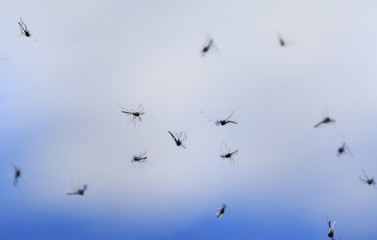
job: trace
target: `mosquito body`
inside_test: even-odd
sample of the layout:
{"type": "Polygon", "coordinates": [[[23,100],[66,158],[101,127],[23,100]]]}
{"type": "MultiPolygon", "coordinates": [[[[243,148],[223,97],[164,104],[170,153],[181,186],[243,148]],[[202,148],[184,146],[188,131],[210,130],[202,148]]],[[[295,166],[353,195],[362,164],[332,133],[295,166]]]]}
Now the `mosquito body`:
{"type": "Polygon", "coordinates": [[[226,144],[224,142],[225,148],[226,146],[227,153],[226,153],[222,155],[220,155],[221,157],[225,159],[229,159],[230,163],[230,165],[234,166],[234,161],[233,156],[237,155],[238,154],[238,150],[236,150],[232,152],[230,148],[227,148],[226,144]]]}
{"type": "Polygon", "coordinates": [[[209,52],[213,49],[215,48],[214,41],[212,38],[209,38],[209,40],[207,40],[203,47],[201,51],[201,53],[203,57],[209,52]]]}
{"type": "Polygon", "coordinates": [[[279,42],[281,47],[284,47],[286,44],[285,40],[281,37],[279,37],[279,42]]]}
{"type": "Polygon", "coordinates": [[[122,110],[121,112],[128,115],[132,116],[132,121],[135,127],[136,127],[136,122],[139,121],[141,122],[142,120],[141,116],[145,114],[144,109],[140,103],[137,111],[131,110],[127,110],[123,108],[123,107],[118,104],[122,110]]]}
{"type": "Polygon", "coordinates": [[[19,168],[15,167],[13,168],[15,169],[14,178],[13,185],[16,186],[18,182],[18,180],[21,176],[21,170],[19,168]]]}
{"type": "Polygon", "coordinates": [[[336,221],[332,222],[327,220],[329,228],[328,231],[328,237],[332,239],[333,240],[334,240],[334,236],[335,226],[336,221]]]}
{"type": "Polygon", "coordinates": [[[323,124],[326,124],[335,122],[335,120],[328,117],[325,117],[321,122],[317,123],[314,127],[316,128],[323,124]]]}
{"type": "Polygon", "coordinates": [[[363,175],[364,173],[364,178],[359,176],[359,179],[363,182],[369,184],[367,185],[372,185],[376,187],[375,185],[376,183],[374,179],[375,178],[369,178],[363,169],[362,168],[363,175]]]}
{"type": "Polygon", "coordinates": [[[281,47],[285,47],[289,45],[294,44],[294,42],[292,41],[288,41],[281,36],[282,35],[278,34],[278,40],[279,44],[281,47]]]}
{"type": "Polygon", "coordinates": [[[350,149],[348,145],[344,142],[342,146],[339,149],[338,147],[337,154],[339,156],[340,156],[347,153],[351,155],[351,157],[353,156],[350,149]]]}
{"type": "Polygon", "coordinates": [[[222,208],[220,209],[218,209],[218,211],[216,213],[218,219],[221,219],[223,215],[225,212],[226,206],[227,208],[226,204],[223,204],[222,208]]]}
{"type": "Polygon", "coordinates": [[[22,18],[20,18],[20,22],[18,22],[21,32],[21,35],[23,35],[27,37],[30,37],[31,36],[30,32],[27,27],[25,23],[22,20],[22,18]]]}
{"type": "Polygon", "coordinates": [[[184,148],[187,148],[182,144],[187,138],[187,137],[186,133],[182,131],[173,135],[174,134],[169,131],[168,131],[170,135],[171,135],[175,142],[178,147],[181,146],[184,148]]]}
{"type": "Polygon", "coordinates": [[[132,160],[132,162],[136,163],[137,161],[142,167],[142,163],[144,163],[147,158],[146,154],[146,150],[145,152],[138,155],[135,155],[132,160]]]}
{"type": "Polygon", "coordinates": [[[232,116],[234,112],[233,110],[232,112],[226,119],[222,120],[218,120],[215,122],[217,126],[221,126],[219,125],[223,126],[229,123],[236,124],[237,124],[237,122],[229,119],[232,117],[232,116]]]}
{"type": "Polygon", "coordinates": [[[73,192],[67,193],[67,195],[82,195],[80,196],[84,195],[84,194],[87,189],[87,185],[83,185],[83,187],[78,189],[77,190],[73,192]]]}
{"type": "Polygon", "coordinates": [[[343,143],[342,147],[338,148],[338,154],[340,155],[345,153],[345,149],[346,145],[347,144],[343,143]]]}

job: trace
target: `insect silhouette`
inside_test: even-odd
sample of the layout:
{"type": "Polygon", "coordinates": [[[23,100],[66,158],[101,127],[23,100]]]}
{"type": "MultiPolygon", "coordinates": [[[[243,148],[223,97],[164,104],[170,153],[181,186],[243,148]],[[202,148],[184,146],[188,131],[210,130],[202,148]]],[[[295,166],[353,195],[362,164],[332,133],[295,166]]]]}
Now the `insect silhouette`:
{"type": "Polygon", "coordinates": [[[314,128],[316,128],[323,124],[326,124],[335,122],[335,120],[328,117],[325,117],[323,120],[315,125],[314,128]]]}
{"type": "Polygon", "coordinates": [[[212,38],[208,38],[210,39],[206,40],[205,44],[204,44],[202,49],[201,52],[201,53],[203,57],[209,52],[213,49],[215,49],[214,40],[212,38]]]}
{"type": "Polygon", "coordinates": [[[18,182],[18,180],[21,176],[21,170],[18,168],[14,166],[15,173],[14,174],[14,178],[13,185],[16,186],[18,182]]]}
{"type": "Polygon", "coordinates": [[[328,237],[332,239],[333,240],[334,240],[334,236],[335,226],[336,221],[332,222],[328,220],[327,220],[329,228],[328,231],[328,237]]]}
{"type": "Polygon", "coordinates": [[[146,150],[145,152],[138,155],[133,156],[132,162],[134,163],[138,162],[142,167],[142,163],[144,163],[147,158],[146,154],[146,150]]]}
{"type": "Polygon", "coordinates": [[[221,209],[217,209],[216,214],[217,218],[220,219],[221,219],[223,215],[225,212],[226,206],[227,208],[226,204],[223,204],[223,205],[221,209]]]}
{"type": "Polygon", "coordinates": [[[30,37],[31,35],[31,34],[26,25],[22,20],[22,18],[20,18],[20,22],[18,22],[21,32],[21,35],[23,35],[27,37],[30,37]]]}
{"type": "Polygon", "coordinates": [[[142,120],[141,116],[145,114],[144,109],[140,103],[137,111],[132,110],[134,109],[128,110],[124,108],[118,104],[119,106],[122,110],[121,112],[127,115],[133,116],[132,117],[132,121],[136,129],[136,122],[139,121],[141,122],[142,120]]]}
{"type": "Polygon", "coordinates": [[[187,140],[187,136],[185,132],[181,131],[182,132],[176,133],[173,135],[169,130],[168,132],[174,140],[176,144],[178,147],[181,146],[184,148],[187,148],[182,144],[183,142],[183,141],[187,140]]]}
{"type": "Polygon", "coordinates": [[[278,34],[278,38],[279,44],[282,48],[283,47],[293,44],[295,42],[290,41],[286,41],[280,34],[278,34]]]}
{"type": "Polygon", "coordinates": [[[339,149],[338,147],[337,154],[339,156],[340,156],[347,153],[350,154],[351,157],[353,157],[353,156],[350,149],[348,145],[344,142],[342,146],[339,149]]]}
{"type": "Polygon", "coordinates": [[[67,193],[67,195],[82,195],[80,196],[84,195],[84,194],[87,189],[87,185],[83,185],[83,186],[82,188],[78,188],[76,191],[67,193]]]}
{"type": "Polygon", "coordinates": [[[364,173],[364,178],[363,178],[359,176],[359,179],[363,182],[367,183],[369,185],[373,185],[376,189],[376,185],[375,187],[376,182],[375,182],[374,178],[369,178],[363,169],[362,168],[363,175],[364,173]]]}
{"type": "Polygon", "coordinates": [[[236,150],[232,152],[230,148],[227,147],[225,143],[224,143],[226,150],[227,153],[226,153],[222,155],[219,156],[225,159],[229,159],[230,165],[234,166],[235,163],[233,157],[234,156],[238,154],[238,150],[236,150]]]}
{"type": "Polygon", "coordinates": [[[280,46],[284,47],[286,44],[285,40],[281,37],[279,37],[279,40],[280,46]]]}
{"type": "Polygon", "coordinates": [[[222,120],[218,120],[214,123],[218,126],[221,126],[219,125],[223,126],[229,123],[236,124],[237,124],[237,122],[229,119],[232,117],[232,116],[234,112],[233,110],[231,113],[226,119],[222,120]]]}

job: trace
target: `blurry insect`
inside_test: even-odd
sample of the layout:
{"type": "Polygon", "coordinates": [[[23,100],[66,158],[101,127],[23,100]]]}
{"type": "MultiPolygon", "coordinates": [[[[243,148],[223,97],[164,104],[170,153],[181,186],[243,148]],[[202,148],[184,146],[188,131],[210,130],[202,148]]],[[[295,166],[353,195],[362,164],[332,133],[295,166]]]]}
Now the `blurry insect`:
{"type": "Polygon", "coordinates": [[[328,117],[325,117],[321,122],[317,123],[314,127],[316,128],[323,124],[331,123],[335,122],[335,120],[328,117]]]}
{"type": "MultiPolygon", "coordinates": [[[[229,159],[230,163],[230,165],[234,166],[235,163],[234,162],[233,156],[238,154],[238,150],[236,150],[232,152],[230,148],[227,147],[225,143],[224,143],[226,150],[227,153],[226,153],[222,155],[220,155],[221,157],[225,159],[229,159]]],[[[222,148],[221,150],[223,151],[222,148]]]]}
{"type": "Polygon", "coordinates": [[[218,120],[215,122],[218,127],[219,125],[223,126],[229,123],[237,124],[238,123],[232,120],[229,119],[232,117],[232,116],[234,112],[233,110],[231,113],[226,119],[222,120],[218,120]]]}
{"type": "Polygon", "coordinates": [[[133,164],[134,163],[138,162],[142,167],[142,163],[144,163],[147,158],[146,154],[146,150],[145,152],[138,155],[135,155],[132,160],[133,164]]]}
{"type": "Polygon", "coordinates": [[[23,35],[27,37],[30,37],[31,35],[26,25],[22,20],[22,18],[20,18],[20,22],[18,22],[21,32],[21,35],[23,35]]]}
{"type": "Polygon", "coordinates": [[[199,52],[202,54],[202,58],[203,57],[208,53],[213,50],[217,49],[213,40],[213,38],[207,38],[206,42],[205,42],[201,51],[199,52]]]}
{"type": "Polygon", "coordinates": [[[322,114],[324,118],[323,119],[323,120],[318,123],[313,127],[316,128],[322,125],[331,123],[335,123],[335,119],[331,119],[329,116],[329,114],[326,106],[324,111],[323,109],[323,111],[322,114]]]}
{"type": "Polygon", "coordinates": [[[136,129],[136,122],[138,119],[141,123],[142,119],[141,116],[145,114],[144,109],[140,103],[137,111],[132,110],[134,109],[128,110],[124,108],[118,104],[119,106],[122,110],[121,112],[132,116],[132,121],[136,129]]]}
{"type": "Polygon", "coordinates": [[[374,185],[372,186],[376,187],[375,185],[376,183],[374,179],[375,178],[369,178],[363,169],[362,168],[363,175],[364,173],[364,178],[363,178],[359,176],[359,179],[363,182],[367,183],[369,185],[374,185]]]}
{"type": "Polygon", "coordinates": [[[350,154],[351,157],[353,157],[353,156],[350,149],[348,145],[344,142],[342,146],[339,149],[338,147],[337,154],[339,156],[340,156],[347,153],[350,154]]]}
{"type": "Polygon", "coordinates": [[[5,61],[10,59],[7,57],[3,58],[0,58],[1,61],[5,61]]]}
{"type": "Polygon", "coordinates": [[[175,142],[177,146],[182,146],[183,148],[187,148],[182,144],[183,142],[183,141],[187,140],[187,136],[185,132],[182,131],[178,133],[175,133],[174,135],[169,131],[168,131],[170,135],[171,135],[175,142]]]}
{"type": "Polygon", "coordinates": [[[278,35],[278,40],[281,47],[285,47],[285,46],[293,44],[295,42],[290,41],[286,41],[279,33],[278,35]]]}
{"type": "Polygon", "coordinates": [[[220,219],[221,219],[223,215],[225,212],[226,206],[227,208],[226,204],[223,204],[223,205],[221,209],[217,209],[216,214],[217,218],[220,219]]]}
{"type": "Polygon", "coordinates": [[[334,236],[335,226],[336,221],[332,222],[328,220],[327,220],[329,228],[328,231],[328,237],[332,239],[333,240],[334,240],[334,236]]]}
{"type": "Polygon", "coordinates": [[[67,193],[67,195],[82,195],[80,196],[84,195],[84,194],[87,189],[87,185],[83,185],[83,186],[82,188],[78,188],[76,191],[67,193]]]}
{"type": "Polygon", "coordinates": [[[21,176],[21,170],[15,166],[14,167],[15,172],[14,174],[14,178],[13,185],[16,186],[18,182],[18,180],[21,176]]]}
{"type": "Polygon", "coordinates": [[[285,40],[281,37],[279,37],[279,40],[280,46],[284,47],[286,45],[285,40]]]}

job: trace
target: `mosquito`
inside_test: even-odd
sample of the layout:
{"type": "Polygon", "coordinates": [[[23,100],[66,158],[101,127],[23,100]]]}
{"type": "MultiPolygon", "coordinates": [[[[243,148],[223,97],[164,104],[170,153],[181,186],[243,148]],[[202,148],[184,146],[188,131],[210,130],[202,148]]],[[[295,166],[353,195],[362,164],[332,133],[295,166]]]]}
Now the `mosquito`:
{"type": "Polygon", "coordinates": [[[372,186],[376,187],[375,185],[376,183],[374,179],[375,178],[369,178],[363,169],[362,168],[363,175],[364,173],[364,178],[363,178],[359,176],[359,179],[363,182],[367,183],[369,185],[374,185],[372,186]]]}
{"type": "Polygon", "coordinates": [[[210,50],[215,48],[214,41],[212,38],[209,38],[203,46],[202,50],[201,51],[202,56],[204,57],[210,50]]]}
{"type": "Polygon", "coordinates": [[[217,218],[220,219],[221,219],[223,215],[225,212],[226,206],[227,208],[226,204],[223,204],[223,205],[221,209],[217,209],[216,214],[217,218]]]}
{"type": "Polygon", "coordinates": [[[281,47],[284,47],[286,44],[285,40],[281,37],[279,37],[279,42],[281,47]]]}
{"type": "Polygon", "coordinates": [[[232,152],[230,148],[227,147],[225,143],[224,144],[226,148],[227,152],[228,153],[221,155],[220,156],[225,159],[229,159],[230,163],[230,165],[234,166],[235,163],[234,162],[233,156],[234,156],[238,154],[238,150],[236,150],[232,152]]]}
{"type": "Polygon", "coordinates": [[[134,163],[138,162],[142,167],[142,163],[144,163],[147,158],[146,154],[146,150],[145,152],[138,155],[133,156],[132,162],[134,163]]]}
{"type": "Polygon", "coordinates": [[[286,41],[279,33],[278,35],[278,40],[281,47],[284,47],[288,45],[289,45],[294,43],[291,41],[286,41]]]}
{"type": "Polygon", "coordinates": [[[184,148],[187,148],[182,144],[183,142],[183,141],[187,140],[187,136],[185,132],[182,131],[178,133],[173,134],[172,132],[168,131],[170,135],[171,135],[175,142],[178,147],[181,146],[184,148]]]}
{"type": "Polygon", "coordinates": [[[348,145],[344,142],[342,146],[339,149],[338,147],[337,154],[339,156],[340,156],[347,153],[351,155],[352,158],[353,156],[350,149],[348,145]]]}
{"type": "Polygon", "coordinates": [[[82,188],[78,188],[76,191],[67,193],[67,195],[82,195],[80,196],[84,195],[84,194],[87,189],[87,185],[83,185],[83,186],[82,188]]]}
{"type": "Polygon", "coordinates": [[[22,20],[22,18],[20,18],[20,22],[18,22],[21,32],[21,35],[23,35],[27,37],[30,37],[31,35],[26,25],[22,20]]]}
{"type": "Polygon", "coordinates": [[[334,236],[335,226],[336,221],[330,222],[332,221],[327,220],[329,228],[328,231],[328,237],[332,239],[333,240],[334,240],[334,236]]]}
{"type": "Polygon", "coordinates": [[[321,122],[317,123],[314,127],[316,128],[323,124],[326,124],[335,122],[335,119],[332,119],[328,117],[325,117],[321,122]]]}
{"type": "Polygon", "coordinates": [[[219,125],[223,126],[229,123],[236,124],[238,123],[235,121],[229,119],[232,117],[232,116],[234,112],[233,110],[231,113],[226,119],[222,120],[218,120],[215,122],[218,127],[219,125]]]}
{"type": "Polygon", "coordinates": [[[18,180],[21,176],[21,170],[15,166],[14,167],[15,170],[14,177],[13,185],[16,186],[18,182],[18,180]]]}
{"type": "Polygon", "coordinates": [[[132,121],[135,127],[136,127],[136,123],[138,119],[141,123],[142,119],[141,116],[145,114],[144,109],[140,103],[137,111],[132,110],[134,109],[128,110],[124,108],[118,104],[119,106],[122,110],[121,112],[128,115],[132,116],[132,121]]]}

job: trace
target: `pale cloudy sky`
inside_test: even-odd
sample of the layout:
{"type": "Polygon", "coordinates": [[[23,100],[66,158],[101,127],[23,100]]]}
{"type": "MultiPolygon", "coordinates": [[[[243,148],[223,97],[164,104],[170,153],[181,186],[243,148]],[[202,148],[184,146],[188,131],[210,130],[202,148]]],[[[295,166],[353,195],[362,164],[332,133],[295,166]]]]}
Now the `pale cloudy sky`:
{"type": "Polygon", "coordinates": [[[377,190],[359,181],[362,167],[371,176],[377,176],[377,155],[375,151],[377,114],[376,81],[377,4],[373,1],[132,1],[14,1],[2,0],[0,4],[1,49],[0,58],[9,57],[8,61],[0,61],[0,124],[1,188],[0,239],[304,239],[327,239],[326,216],[337,221],[336,230],[342,239],[376,239],[377,232],[373,224],[377,221],[377,190]],[[121,111],[117,103],[128,109],[136,109],[142,103],[145,113],[135,127],[121,111]],[[223,141],[233,150],[239,150],[234,167],[221,157],[223,141]],[[167,130],[187,133],[186,149],[176,147],[167,130]],[[217,50],[202,58],[199,52],[208,37],[213,37],[217,50]],[[226,118],[234,110],[232,118],[240,124],[221,127],[207,121],[226,118]],[[78,184],[88,184],[88,191],[81,197],[64,195],[78,184]],[[148,162],[142,166],[131,164],[132,156],[147,149],[148,162]],[[21,16],[32,34],[31,38],[20,37],[17,22],[21,16]],[[336,119],[336,124],[315,129],[314,125],[323,119],[323,112],[336,119]],[[213,211],[225,202],[231,210],[219,222],[213,211]],[[13,164],[21,168],[23,176],[16,188],[12,186],[13,164]],[[335,154],[345,140],[354,154],[339,157],[335,154]],[[283,48],[279,46],[278,35],[291,44],[283,48]]]}

